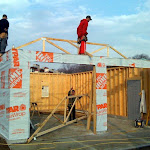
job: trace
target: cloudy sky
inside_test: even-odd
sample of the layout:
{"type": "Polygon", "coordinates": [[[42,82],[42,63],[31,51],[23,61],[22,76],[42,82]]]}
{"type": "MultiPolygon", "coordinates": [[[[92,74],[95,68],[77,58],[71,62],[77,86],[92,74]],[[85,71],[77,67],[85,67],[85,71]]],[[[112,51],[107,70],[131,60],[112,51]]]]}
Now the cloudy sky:
{"type": "MultiPolygon", "coordinates": [[[[134,56],[135,54],[139,54],[144,53],[150,56],[149,52],[150,50],[150,0],[81,0],[16,0],[0,0],[0,15],[7,14],[9,22],[10,22],[8,48],[7,49],[11,48],[13,44],[17,47],[27,42],[31,41],[40,37],[48,37],[68,39],[76,40],[77,36],[76,33],[76,29],[81,19],[85,18],[87,15],[91,15],[93,20],[89,23],[88,32],[88,38],[90,42],[105,43],[110,45],[115,48],[128,57],[134,56]]],[[[27,48],[35,50],[41,50],[42,43],[38,42],[32,46],[27,48]]],[[[77,53],[74,49],[68,45],[62,44],[61,46],[64,48],[69,48],[68,52],[77,53]]],[[[93,47],[88,47],[88,51],[90,52],[99,48],[100,47],[95,46],[91,46],[93,47]]],[[[53,47],[45,49],[48,51],[56,51],[53,47]]],[[[95,55],[106,55],[102,52],[95,55]]],[[[118,56],[112,52],[112,57],[118,56]]]]}

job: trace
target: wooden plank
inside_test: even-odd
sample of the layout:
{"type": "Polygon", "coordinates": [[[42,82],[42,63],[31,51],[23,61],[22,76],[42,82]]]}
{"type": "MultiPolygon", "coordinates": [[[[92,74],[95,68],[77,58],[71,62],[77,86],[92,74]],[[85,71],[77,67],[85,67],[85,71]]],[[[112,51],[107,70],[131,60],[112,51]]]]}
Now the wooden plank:
{"type": "Polygon", "coordinates": [[[98,49],[90,53],[91,54],[97,53],[98,52],[106,48],[106,46],[103,47],[98,49]]]}
{"type": "Polygon", "coordinates": [[[116,71],[117,75],[116,81],[118,82],[116,82],[117,88],[117,92],[116,90],[117,94],[117,98],[116,100],[117,106],[117,115],[120,115],[120,100],[118,99],[120,99],[119,95],[120,97],[119,90],[119,67],[116,71]]]}
{"type": "Polygon", "coordinates": [[[113,50],[124,58],[127,59],[127,57],[122,54],[114,48],[111,46],[110,45],[111,50],[112,48],[113,50]]]}
{"type": "Polygon", "coordinates": [[[120,115],[123,116],[123,111],[124,105],[123,101],[124,103],[123,98],[123,69],[119,69],[119,74],[120,72],[119,78],[120,76],[119,80],[120,84],[120,92],[119,90],[120,96],[120,115]]]}
{"type": "MultiPolygon", "coordinates": [[[[93,87],[92,85],[91,89],[89,101],[88,115],[87,124],[87,130],[91,129],[90,128],[91,123],[92,111],[92,106],[93,92],[93,87]]],[[[88,93],[89,93],[90,86],[89,88],[89,85],[91,84],[88,84],[88,93]]],[[[88,73],[88,81],[89,81],[89,77],[90,77],[88,73]]],[[[93,72],[92,74],[92,79],[93,77],[93,72]]],[[[89,83],[90,82],[88,82],[88,83],[89,83]]]]}
{"type": "Polygon", "coordinates": [[[110,70],[107,70],[107,110],[108,114],[111,114],[111,110],[110,103],[111,105],[110,98],[110,70]]]}
{"type": "Polygon", "coordinates": [[[115,96],[114,94],[115,100],[115,115],[119,115],[118,112],[118,99],[119,101],[118,92],[118,75],[117,70],[119,69],[114,69],[114,83],[115,87],[114,85],[115,92],[115,96]]]}
{"type": "MultiPolygon", "coordinates": [[[[88,93],[88,82],[87,78],[88,74],[85,73],[85,82],[86,86],[85,89],[85,93],[88,93]]],[[[85,100],[86,101],[85,108],[86,112],[88,109],[88,97],[86,97],[85,100]]]]}
{"type": "Polygon", "coordinates": [[[126,116],[126,106],[127,108],[126,101],[126,92],[125,88],[126,74],[126,69],[124,67],[123,72],[123,78],[122,76],[123,84],[123,88],[122,86],[123,94],[123,116],[126,116]]]}
{"type": "Polygon", "coordinates": [[[126,85],[127,79],[127,68],[125,68],[124,73],[124,116],[128,117],[127,116],[127,83],[126,85]]]}
{"type": "Polygon", "coordinates": [[[113,114],[114,116],[115,112],[115,106],[114,93],[114,80],[113,76],[114,78],[113,71],[112,69],[110,72],[110,90],[111,90],[110,94],[111,108],[111,114],[113,114]]]}
{"type": "Polygon", "coordinates": [[[64,52],[68,54],[71,54],[69,52],[59,46],[52,42],[48,40],[45,41],[47,42],[59,49],[64,52]]]}
{"type": "Polygon", "coordinates": [[[24,47],[34,43],[41,40],[41,38],[39,38],[37,39],[32,41],[20,46],[16,47],[16,49],[20,49],[24,47]]]}
{"type": "Polygon", "coordinates": [[[94,110],[93,119],[93,131],[95,135],[96,133],[96,115],[97,111],[96,102],[96,69],[94,65],[93,67],[93,112],[94,110]]]}

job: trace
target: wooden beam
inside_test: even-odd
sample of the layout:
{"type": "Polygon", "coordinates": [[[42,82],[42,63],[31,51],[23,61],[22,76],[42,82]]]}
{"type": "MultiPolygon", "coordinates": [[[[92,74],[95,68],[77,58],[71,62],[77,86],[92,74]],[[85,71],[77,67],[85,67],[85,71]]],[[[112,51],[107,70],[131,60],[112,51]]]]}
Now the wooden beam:
{"type": "Polygon", "coordinates": [[[91,54],[97,53],[98,52],[106,48],[106,46],[103,47],[98,49],[90,53],[91,54]]]}
{"type": "Polygon", "coordinates": [[[110,48],[120,55],[126,59],[128,58],[122,54],[114,48],[110,46],[110,48]]]}
{"type": "Polygon", "coordinates": [[[41,39],[43,40],[43,52],[45,52],[45,39],[41,39]]]}
{"type": "Polygon", "coordinates": [[[35,40],[27,43],[18,47],[15,48],[18,49],[19,49],[29,45],[41,40],[41,38],[39,38],[35,40]]]}
{"type": "Polygon", "coordinates": [[[107,57],[109,57],[109,46],[107,46],[107,57]]]}
{"type": "Polygon", "coordinates": [[[96,100],[96,68],[97,67],[93,66],[93,108],[94,112],[93,117],[93,121],[94,125],[93,126],[93,131],[95,135],[96,133],[96,119],[97,115],[96,117],[97,113],[96,100]]]}
{"type": "MultiPolygon", "coordinates": [[[[52,38],[44,37],[48,40],[52,40],[59,41],[67,42],[69,41],[64,39],[60,39],[52,38]]],[[[107,46],[108,44],[94,43],[90,42],[86,42],[86,44],[94,45],[107,46]]],[[[73,40],[68,40],[70,41],[73,43],[77,43],[77,41],[73,40]]]]}
{"type": "Polygon", "coordinates": [[[53,131],[68,125],[73,123],[84,119],[88,117],[87,116],[83,116],[79,118],[77,118],[74,120],[70,121],[65,124],[62,124],[52,128],[46,130],[37,134],[36,137],[38,137],[53,131]]]}
{"type": "Polygon", "coordinates": [[[91,120],[92,114],[91,116],[92,110],[92,104],[93,92],[92,94],[93,89],[92,91],[93,87],[91,90],[91,95],[89,99],[89,107],[88,112],[87,125],[87,130],[91,129],[90,128],[91,120]]]}
{"type": "Polygon", "coordinates": [[[59,49],[64,52],[68,54],[71,54],[69,52],[59,46],[52,42],[48,40],[45,41],[47,42],[59,49]]]}

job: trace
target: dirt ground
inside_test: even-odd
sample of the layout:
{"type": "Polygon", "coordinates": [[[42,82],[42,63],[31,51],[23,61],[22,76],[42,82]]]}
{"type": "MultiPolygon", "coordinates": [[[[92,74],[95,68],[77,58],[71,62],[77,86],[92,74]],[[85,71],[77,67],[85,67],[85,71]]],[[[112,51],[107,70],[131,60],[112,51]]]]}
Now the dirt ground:
{"type": "Polygon", "coordinates": [[[6,145],[1,145],[3,144],[7,144],[5,140],[1,138],[0,139],[0,150],[10,150],[10,148],[6,145]]]}

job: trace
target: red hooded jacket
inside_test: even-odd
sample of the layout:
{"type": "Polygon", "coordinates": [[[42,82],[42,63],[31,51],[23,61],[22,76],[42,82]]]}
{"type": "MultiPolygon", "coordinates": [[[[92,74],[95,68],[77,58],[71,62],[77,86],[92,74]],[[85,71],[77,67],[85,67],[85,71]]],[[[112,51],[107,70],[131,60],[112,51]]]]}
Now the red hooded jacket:
{"type": "Polygon", "coordinates": [[[81,20],[81,21],[77,29],[77,32],[78,38],[82,38],[81,37],[88,34],[87,32],[88,22],[86,19],[85,19],[81,20]]]}

